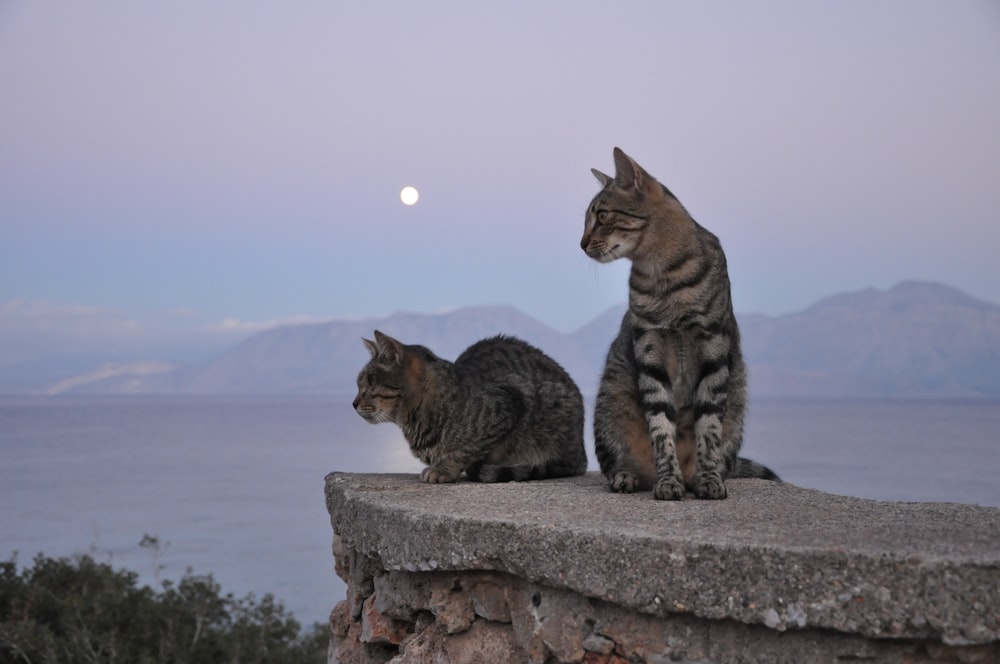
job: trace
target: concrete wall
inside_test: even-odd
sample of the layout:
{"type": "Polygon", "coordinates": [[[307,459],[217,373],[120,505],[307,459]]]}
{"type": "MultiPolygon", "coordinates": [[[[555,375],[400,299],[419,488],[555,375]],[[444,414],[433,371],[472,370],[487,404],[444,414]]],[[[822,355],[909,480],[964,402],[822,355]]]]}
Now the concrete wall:
{"type": "Polygon", "coordinates": [[[754,480],[730,481],[727,501],[654,502],[650,494],[611,495],[598,475],[533,483],[425,485],[412,475],[358,475],[334,473],[327,477],[326,497],[334,528],[336,569],[348,584],[348,595],[331,614],[331,662],[743,662],[831,662],[852,659],[877,662],[1000,662],[1000,510],[965,505],[883,503],[829,495],[788,485],[754,480]]]}

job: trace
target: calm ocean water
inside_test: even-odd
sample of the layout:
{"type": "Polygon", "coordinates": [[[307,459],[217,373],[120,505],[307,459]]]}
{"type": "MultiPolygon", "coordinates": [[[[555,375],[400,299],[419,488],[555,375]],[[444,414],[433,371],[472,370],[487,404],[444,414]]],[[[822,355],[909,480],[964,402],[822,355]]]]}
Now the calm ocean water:
{"type": "MultiPolygon", "coordinates": [[[[39,552],[55,557],[89,552],[98,559],[139,572],[144,583],[180,576],[189,566],[196,573],[212,573],[224,590],[238,595],[273,593],[302,622],[324,621],[331,608],[344,596],[344,587],[333,571],[330,522],[324,504],[323,477],[332,470],[363,472],[419,472],[420,464],[412,458],[396,426],[366,424],[350,409],[350,398],[36,398],[0,397],[0,558],[17,551],[22,564],[39,552]],[[138,545],[144,534],[157,536],[164,545],[158,555],[138,545]]],[[[886,500],[963,502],[1000,506],[1000,403],[977,401],[765,401],[753,403],[743,454],[769,465],[788,482],[836,493],[886,500]]]]}

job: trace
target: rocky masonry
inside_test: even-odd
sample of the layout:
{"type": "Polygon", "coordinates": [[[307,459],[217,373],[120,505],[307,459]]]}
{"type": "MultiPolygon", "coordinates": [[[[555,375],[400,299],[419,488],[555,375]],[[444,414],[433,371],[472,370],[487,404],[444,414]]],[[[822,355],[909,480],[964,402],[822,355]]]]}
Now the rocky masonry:
{"type": "Polygon", "coordinates": [[[654,502],[650,494],[612,495],[598,475],[533,483],[425,485],[412,475],[365,475],[333,473],[326,478],[326,498],[333,525],[336,571],[348,583],[348,596],[332,612],[330,662],[373,663],[737,662],[1000,662],[1000,509],[952,504],[883,503],[843,497],[759,480],[730,481],[727,501],[654,502]]]}

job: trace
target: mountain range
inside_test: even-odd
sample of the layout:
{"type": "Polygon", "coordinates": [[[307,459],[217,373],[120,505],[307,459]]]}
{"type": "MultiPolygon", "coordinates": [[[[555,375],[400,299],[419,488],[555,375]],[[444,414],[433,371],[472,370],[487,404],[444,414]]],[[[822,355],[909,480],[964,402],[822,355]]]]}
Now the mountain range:
{"type": "MultiPolygon", "coordinates": [[[[870,289],[828,297],[799,312],[779,316],[739,315],[744,352],[750,371],[750,394],[759,397],[901,398],[905,397],[1000,398],[1000,307],[940,284],[908,281],[884,291],[870,289]]],[[[255,334],[210,361],[194,366],[175,366],[156,361],[102,365],[90,371],[65,376],[40,390],[50,394],[353,394],[357,372],[369,357],[360,340],[378,329],[405,342],[425,344],[441,357],[454,359],[465,347],[479,339],[501,333],[520,337],[548,352],[568,370],[587,395],[596,392],[604,356],[625,312],[625,304],[611,309],[573,333],[561,333],[509,306],[467,307],[443,314],[396,313],[385,318],[289,325],[255,334]]]]}

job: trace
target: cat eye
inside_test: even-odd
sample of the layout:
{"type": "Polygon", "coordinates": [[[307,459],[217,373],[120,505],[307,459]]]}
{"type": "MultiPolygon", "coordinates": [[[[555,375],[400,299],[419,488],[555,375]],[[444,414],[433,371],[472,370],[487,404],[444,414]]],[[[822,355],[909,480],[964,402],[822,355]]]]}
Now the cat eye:
{"type": "Polygon", "coordinates": [[[597,223],[606,223],[607,218],[610,213],[606,210],[599,210],[597,213],[597,223]]]}

